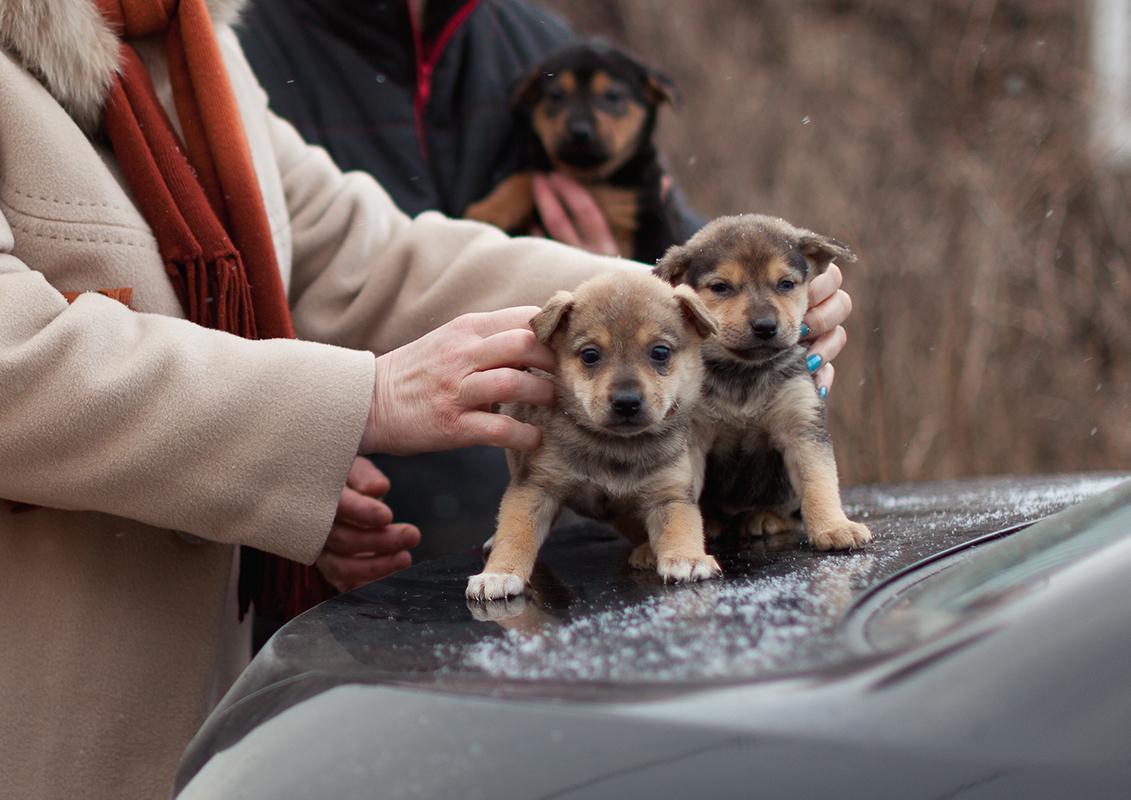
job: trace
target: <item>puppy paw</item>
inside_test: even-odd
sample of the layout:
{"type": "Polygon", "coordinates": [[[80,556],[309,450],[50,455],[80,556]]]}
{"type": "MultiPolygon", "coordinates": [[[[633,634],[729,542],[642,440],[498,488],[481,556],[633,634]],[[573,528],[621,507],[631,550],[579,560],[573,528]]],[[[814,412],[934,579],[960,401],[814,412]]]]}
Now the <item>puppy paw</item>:
{"type": "Polygon", "coordinates": [[[517,575],[506,573],[491,573],[485,572],[469,578],[465,596],[470,600],[481,601],[497,600],[524,594],[525,581],[517,575]]]}
{"type": "Polygon", "coordinates": [[[811,533],[807,536],[814,548],[821,551],[854,549],[862,546],[871,541],[872,535],[868,528],[863,524],[845,520],[844,522],[826,529],[811,533]]]}
{"type": "Polygon", "coordinates": [[[681,557],[660,557],[657,561],[657,572],[663,579],[665,583],[669,582],[680,583],[701,581],[720,576],[723,572],[714,557],[704,555],[689,558],[681,557]]]}
{"type": "Polygon", "coordinates": [[[650,544],[646,542],[636,546],[629,556],[628,562],[631,568],[641,570],[650,570],[656,567],[656,559],[650,544]]]}
{"type": "Polygon", "coordinates": [[[798,525],[790,519],[769,511],[755,511],[749,513],[742,522],[741,529],[746,536],[753,537],[758,537],[778,534],[795,529],[798,525]]]}

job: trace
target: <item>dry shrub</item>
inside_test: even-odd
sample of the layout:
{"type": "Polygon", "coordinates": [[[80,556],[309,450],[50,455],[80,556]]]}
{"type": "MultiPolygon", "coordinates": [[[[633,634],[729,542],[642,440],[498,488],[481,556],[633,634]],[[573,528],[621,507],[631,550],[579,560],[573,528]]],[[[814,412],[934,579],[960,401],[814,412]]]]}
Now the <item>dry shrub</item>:
{"type": "Polygon", "coordinates": [[[1127,179],[1090,152],[1089,4],[1069,0],[943,0],[909,3],[898,0],[708,0],[700,3],[651,0],[563,0],[551,4],[580,30],[618,40],[671,74],[683,88],[684,106],[661,123],[661,137],[677,177],[698,209],[710,215],[751,211],[775,214],[852,243],[861,260],[844,271],[855,307],[830,404],[841,472],[847,482],[1128,467],[1131,448],[1131,218],[1127,179]]]}

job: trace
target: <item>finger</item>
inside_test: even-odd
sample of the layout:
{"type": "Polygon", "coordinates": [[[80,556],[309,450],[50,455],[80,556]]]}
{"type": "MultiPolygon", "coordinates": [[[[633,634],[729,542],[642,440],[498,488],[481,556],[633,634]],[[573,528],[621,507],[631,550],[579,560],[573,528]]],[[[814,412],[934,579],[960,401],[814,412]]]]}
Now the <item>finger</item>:
{"type": "Polygon", "coordinates": [[[851,299],[847,292],[838,289],[835,293],[818,306],[810,308],[802,320],[809,328],[808,338],[812,339],[824,335],[845,322],[851,313],[852,307],[851,299]]]}
{"type": "Polygon", "coordinates": [[[475,367],[480,370],[485,370],[503,366],[520,367],[530,366],[552,372],[557,364],[552,350],[539,342],[532,331],[528,328],[509,330],[486,337],[477,347],[473,359],[475,367]]]}
{"type": "Polygon", "coordinates": [[[395,523],[376,530],[361,530],[346,525],[334,524],[323,548],[340,556],[355,556],[363,554],[389,555],[416,547],[420,542],[420,532],[416,526],[405,523],[395,523]]]}
{"type": "Polygon", "coordinates": [[[347,486],[343,488],[341,492],[335,517],[336,521],[360,528],[373,529],[383,527],[393,521],[393,515],[391,509],[383,502],[372,497],[361,493],[347,486]]]}
{"type": "Polygon", "coordinates": [[[546,176],[539,174],[534,174],[532,182],[533,196],[543,227],[548,235],[555,240],[577,247],[581,247],[581,241],[566,211],[546,176]]]}
{"type": "Polygon", "coordinates": [[[541,442],[541,430],[535,426],[520,422],[506,415],[481,411],[473,411],[465,413],[461,420],[462,437],[466,444],[479,444],[523,451],[535,450],[541,442]]]}
{"type": "Polygon", "coordinates": [[[483,338],[487,338],[501,332],[513,329],[529,329],[529,321],[542,309],[537,306],[517,306],[489,312],[478,312],[466,314],[459,317],[450,324],[470,331],[483,338]]]}
{"type": "Polygon", "coordinates": [[[847,337],[844,327],[838,325],[832,330],[813,341],[809,348],[807,358],[811,360],[814,355],[820,358],[820,365],[831,363],[837,357],[846,345],[847,337]]]}
{"type": "Polygon", "coordinates": [[[420,541],[420,532],[415,526],[405,523],[396,523],[377,530],[359,530],[346,525],[334,525],[323,548],[340,556],[380,555],[390,555],[417,546],[420,541]]]}
{"type": "Polygon", "coordinates": [[[486,407],[496,403],[525,403],[544,406],[551,406],[554,401],[554,388],[552,383],[547,379],[513,369],[501,368],[471,374],[464,378],[460,385],[459,400],[464,407],[472,409],[486,407]]]}
{"type": "Polygon", "coordinates": [[[380,498],[387,494],[391,486],[388,478],[367,458],[358,456],[351,466],[347,480],[347,486],[365,495],[376,498],[380,498]]]}
{"type": "Polygon", "coordinates": [[[819,394],[822,399],[826,399],[834,381],[835,377],[835,368],[833,364],[829,363],[819,369],[814,375],[814,379],[818,387],[819,394]]]}
{"type": "Polygon", "coordinates": [[[842,280],[842,274],[838,266],[831,262],[823,273],[813,278],[809,285],[809,307],[814,307],[825,301],[841,288],[842,280]]]}
{"type": "Polygon", "coordinates": [[[340,591],[348,591],[411,566],[412,560],[411,555],[405,551],[388,556],[358,558],[344,557],[324,550],[315,563],[329,582],[340,591]]]}
{"type": "Polygon", "coordinates": [[[551,173],[548,180],[573,222],[580,246],[589,251],[605,255],[618,255],[619,251],[603,212],[589,192],[577,182],[560,173],[551,173]]]}

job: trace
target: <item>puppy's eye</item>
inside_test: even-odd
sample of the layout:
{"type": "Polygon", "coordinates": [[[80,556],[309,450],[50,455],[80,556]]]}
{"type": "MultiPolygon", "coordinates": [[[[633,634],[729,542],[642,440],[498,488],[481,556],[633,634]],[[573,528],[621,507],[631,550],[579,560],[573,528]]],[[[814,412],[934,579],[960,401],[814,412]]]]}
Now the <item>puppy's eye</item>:
{"type": "Polygon", "coordinates": [[[564,90],[557,86],[552,86],[545,91],[545,99],[548,103],[555,104],[559,104],[564,101],[565,97],[564,90]]]}
{"type": "Polygon", "coordinates": [[[612,105],[618,104],[624,101],[626,98],[624,91],[617,89],[609,89],[604,92],[603,97],[604,101],[612,105]]]}
{"type": "Polygon", "coordinates": [[[777,287],[779,291],[786,292],[792,291],[796,285],[795,280],[784,278],[778,282],[777,287]]]}
{"type": "Polygon", "coordinates": [[[709,288],[715,295],[724,296],[728,294],[732,291],[732,287],[728,283],[721,281],[716,281],[709,284],[709,288]]]}
{"type": "Polygon", "coordinates": [[[585,347],[579,352],[578,356],[581,362],[587,366],[592,366],[598,363],[601,358],[601,353],[596,347],[585,347]]]}
{"type": "Polygon", "coordinates": [[[670,347],[663,345],[656,345],[651,349],[650,356],[653,362],[660,364],[665,364],[670,360],[672,353],[670,347]]]}

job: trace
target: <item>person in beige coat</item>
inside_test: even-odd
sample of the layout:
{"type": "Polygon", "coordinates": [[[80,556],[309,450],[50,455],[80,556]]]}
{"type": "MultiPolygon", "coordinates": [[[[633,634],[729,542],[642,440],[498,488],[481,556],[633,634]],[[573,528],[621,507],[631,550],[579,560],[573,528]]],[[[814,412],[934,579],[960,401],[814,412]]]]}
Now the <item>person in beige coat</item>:
{"type": "MultiPolygon", "coordinates": [[[[0,0],[0,498],[40,507],[26,514],[0,510],[0,797],[158,797],[167,794],[182,748],[248,658],[247,632],[237,622],[235,591],[237,543],[312,564],[324,547],[348,471],[358,451],[417,452],[474,443],[534,445],[538,434],[474,409],[513,393],[541,393],[508,367],[542,358],[523,333],[533,307],[457,319],[462,314],[535,304],[599,271],[635,267],[547,242],[511,239],[493,229],[428,213],[409,220],[365,174],[341,174],[322,151],[305,145],[290,125],[272,115],[228,25],[239,3],[210,0],[216,31],[247,136],[299,340],[248,340],[186,322],[152,236],[98,127],[103,96],[117,57],[118,41],[88,0],[0,0]],[[128,286],[133,310],[94,291],[128,286]],[[84,293],[68,305],[61,292],[84,293]]],[[[167,111],[172,102],[161,48],[138,45],[167,111]]]]}
{"type": "MultiPolygon", "coordinates": [[[[101,108],[118,61],[118,39],[89,0],[0,0],[0,499],[38,507],[25,514],[0,509],[0,798],[73,797],[151,798],[167,795],[181,750],[248,658],[248,632],[236,613],[237,544],[310,564],[324,553],[351,466],[359,452],[415,453],[477,443],[532,448],[539,431],[481,409],[504,399],[549,402],[549,385],[513,367],[553,365],[525,326],[536,304],[598,272],[642,267],[540,240],[510,239],[497,230],[428,213],[409,220],[365,174],[344,174],[270,110],[230,28],[239,0],[207,0],[248,145],[298,339],[250,340],[188,322],[166,272],[154,238],[100,129],[101,108]],[[128,289],[129,307],[97,291],[128,289]]],[[[136,43],[163,106],[176,119],[163,48],[143,40],[136,43]]]]}

